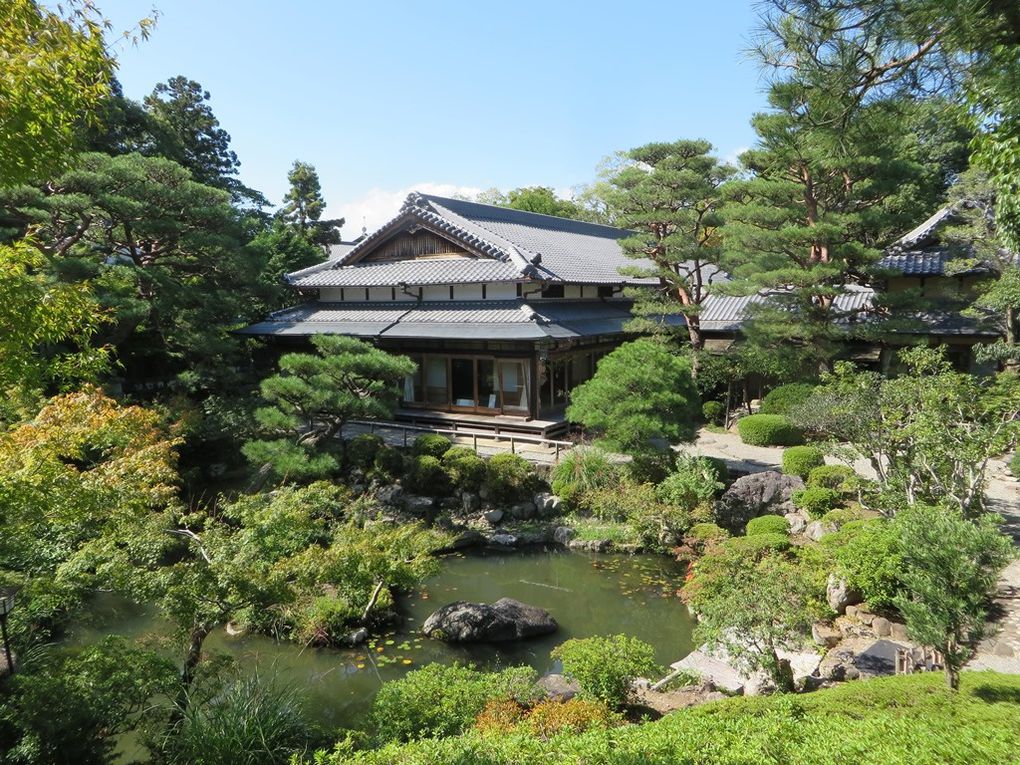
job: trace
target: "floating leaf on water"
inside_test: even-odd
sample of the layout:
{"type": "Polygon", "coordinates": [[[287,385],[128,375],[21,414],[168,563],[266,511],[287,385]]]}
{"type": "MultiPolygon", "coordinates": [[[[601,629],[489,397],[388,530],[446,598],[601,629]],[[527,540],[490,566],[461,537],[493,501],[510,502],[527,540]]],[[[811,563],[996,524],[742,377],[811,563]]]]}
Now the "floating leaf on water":
{"type": "Polygon", "coordinates": [[[409,665],[413,663],[412,659],[406,658],[402,660],[402,664],[407,665],[409,665]]]}
{"type": "Polygon", "coordinates": [[[394,645],[395,643],[395,641],[391,639],[389,639],[385,641],[385,645],[390,646],[394,645]]]}
{"type": "Polygon", "coordinates": [[[363,663],[359,663],[356,665],[358,669],[364,669],[366,665],[363,663]]]}

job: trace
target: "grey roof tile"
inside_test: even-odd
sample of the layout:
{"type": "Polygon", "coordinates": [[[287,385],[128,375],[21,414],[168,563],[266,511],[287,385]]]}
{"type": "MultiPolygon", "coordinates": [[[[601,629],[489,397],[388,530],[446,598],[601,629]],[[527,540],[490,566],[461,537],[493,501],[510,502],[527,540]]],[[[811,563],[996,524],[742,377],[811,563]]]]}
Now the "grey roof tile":
{"type": "Polygon", "coordinates": [[[520,280],[521,274],[514,266],[499,260],[479,258],[431,258],[427,259],[387,262],[369,262],[318,270],[306,275],[291,274],[289,280],[292,285],[301,288],[357,286],[361,287],[410,285],[415,286],[442,284],[458,284],[515,281],[520,280]]]}

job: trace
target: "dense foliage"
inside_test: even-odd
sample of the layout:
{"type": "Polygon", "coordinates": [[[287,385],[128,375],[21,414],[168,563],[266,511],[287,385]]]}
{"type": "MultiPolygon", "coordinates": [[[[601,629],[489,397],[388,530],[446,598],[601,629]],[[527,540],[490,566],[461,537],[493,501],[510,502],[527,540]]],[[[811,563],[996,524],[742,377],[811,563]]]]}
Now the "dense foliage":
{"type": "Polygon", "coordinates": [[[803,436],[800,430],[786,417],[782,415],[766,414],[755,414],[743,417],[737,421],[738,432],[742,441],[747,444],[758,446],[788,446],[803,443],[803,436]]]}

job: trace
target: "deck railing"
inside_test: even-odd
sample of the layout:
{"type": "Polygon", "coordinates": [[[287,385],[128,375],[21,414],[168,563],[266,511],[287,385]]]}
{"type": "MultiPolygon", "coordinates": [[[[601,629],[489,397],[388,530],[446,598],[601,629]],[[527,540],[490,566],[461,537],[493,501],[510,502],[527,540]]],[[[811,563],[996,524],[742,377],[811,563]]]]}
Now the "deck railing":
{"type": "Polygon", "coordinates": [[[518,443],[534,444],[552,449],[554,456],[554,462],[559,463],[562,449],[574,447],[575,443],[524,434],[508,433],[501,433],[497,431],[482,431],[459,428],[443,428],[424,425],[412,425],[396,422],[364,420],[356,420],[349,423],[353,425],[367,426],[372,434],[378,429],[401,431],[403,447],[408,447],[408,432],[424,432],[461,437],[470,437],[473,449],[477,452],[479,439],[493,441],[497,443],[509,441],[511,453],[517,454],[518,443]]]}

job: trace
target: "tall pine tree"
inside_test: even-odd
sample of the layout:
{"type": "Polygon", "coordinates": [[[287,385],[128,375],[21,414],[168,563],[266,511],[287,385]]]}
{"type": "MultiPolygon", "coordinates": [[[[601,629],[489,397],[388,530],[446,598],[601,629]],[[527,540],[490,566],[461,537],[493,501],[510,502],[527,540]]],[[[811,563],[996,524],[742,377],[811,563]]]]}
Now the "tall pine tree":
{"type": "Polygon", "coordinates": [[[621,168],[610,177],[606,200],[615,213],[615,224],[634,233],[621,242],[627,257],[651,261],[651,266],[631,265],[625,269],[627,275],[657,280],[656,290],[635,290],[634,328],[646,331],[661,331],[663,325],[656,317],[679,312],[685,316],[691,349],[697,352],[705,347],[699,316],[702,305],[721,276],[719,266],[723,253],[718,229],[722,222],[719,211],[722,184],[732,176],[733,170],[711,155],[712,145],[704,140],[680,140],[669,143],[651,143],[623,153],[621,168]]]}
{"type": "Polygon", "coordinates": [[[281,211],[281,217],[311,242],[325,247],[340,242],[340,230],[345,222],[343,218],[322,220],[321,217],[326,205],[321,192],[321,187],[318,175],[313,165],[296,160],[288,174],[290,187],[284,198],[284,206],[281,211]]]}

